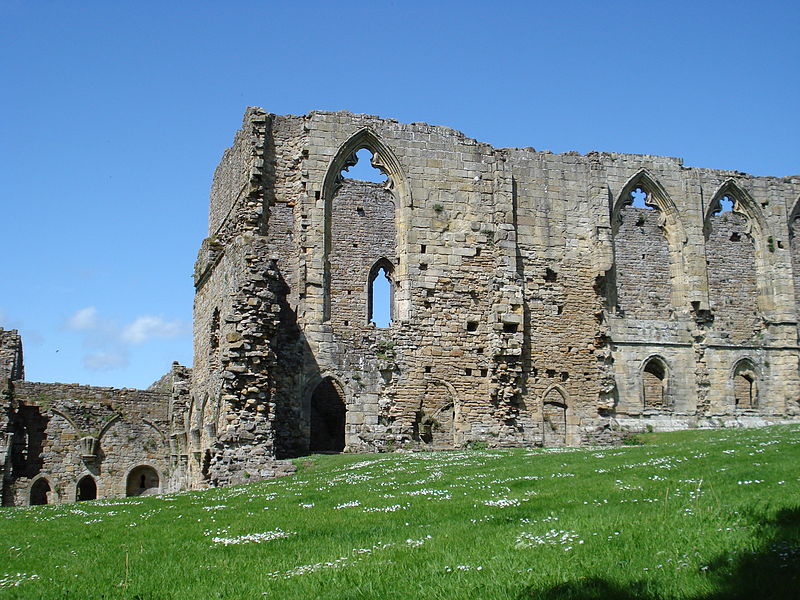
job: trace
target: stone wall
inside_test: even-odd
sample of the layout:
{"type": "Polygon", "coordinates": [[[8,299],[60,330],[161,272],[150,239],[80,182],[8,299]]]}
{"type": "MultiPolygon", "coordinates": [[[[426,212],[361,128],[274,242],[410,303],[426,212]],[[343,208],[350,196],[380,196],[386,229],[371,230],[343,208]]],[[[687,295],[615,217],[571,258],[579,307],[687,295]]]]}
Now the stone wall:
{"type": "MultiPolygon", "coordinates": [[[[220,243],[221,261],[199,260],[209,265],[198,286],[195,321],[198,327],[193,395],[211,394],[218,376],[262,382],[229,391],[228,435],[242,435],[240,404],[263,407],[265,433],[251,444],[264,450],[263,465],[276,457],[297,455],[333,437],[314,428],[338,427],[338,404],[344,405],[343,438],[347,450],[449,447],[481,442],[491,445],[575,444],[618,439],[625,429],[666,428],[780,421],[798,414],[798,358],[795,280],[787,218],[800,194],[800,178],[756,178],[738,172],[688,168],[677,158],[601,153],[556,155],[531,149],[495,149],[451,129],[340,112],[281,117],[250,109],[227,157],[246,153],[259,144],[253,118],[266,122],[258,181],[248,174],[251,195],[264,201],[258,224],[240,202],[242,185],[216,180],[210,221],[229,215],[216,229],[239,232],[237,239],[220,243]],[[206,359],[208,332],[215,309],[238,336],[244,320],[262,324],[247,342],[247,363],[227,372],[206,359]],[[381,258],[392,277],[392,326],[382,330],[369,323],[370,281],[381,258]],[[362,147],[373,153],[373,164],[387,175],[386,186],[344,179],[342,173],[362,147]],[[758,406],[739,409],[734,401],[736,374],[743,364],[757,381],[758,406]],[[646,403],[645,381],[654,371],[660,374],[649,396],[661,385],[662,401],[646,403]],[[646,209],[631,206],[635,189],[644,194],[646,209]],[[732,212],[720,214],[722,199],[733,201],[732,212]],[[251,296],[260,288],[273,290],[271,298],[251,296]]],[[[202,440],[210,450],[219,442],[202,440]]]]}
{"type": "Polygon", "coordinates": [[[147,467],[156,473],[155,485],[148,481],[148,494],[173,489],[169,481],[171,473],[168,461],[168,395],[161,392],[52,383],[40,383],[17,380],[11,384],[14,405],[10,413],[6,430],[11,442],[3,493],[3,504],[8,505],[24,505],[30,503],[32,488],[37,481],[44,479],[50,492],[48,503],[68,502],[77,500],[78,482],[88,475],[93,480],[97,498],[127,496],[130,473],[137,467],[147,467]]]}

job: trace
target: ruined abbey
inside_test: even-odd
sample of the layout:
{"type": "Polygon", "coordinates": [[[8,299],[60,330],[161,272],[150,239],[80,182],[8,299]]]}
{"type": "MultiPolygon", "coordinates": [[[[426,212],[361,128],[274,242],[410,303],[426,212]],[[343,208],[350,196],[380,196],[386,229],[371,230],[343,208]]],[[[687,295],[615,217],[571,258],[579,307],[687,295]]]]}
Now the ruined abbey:
{"type": "Polygon", "coordinates": [[[530,148],[494,148],[448,128],[341,112],[316,112],[303,116],[278,116],[251,107],[216,171],[211,190],[208,233],[195,264],[194,365],[190,370],[177,364],[146,391],[25,381],[19,333],[0,329],[0,488],[4,505],[42,504],[233,484],[274,476],[292,469],[287,459],[312,452],[357,452],[492,446],[549,446],[614,443],[630,431],[757,425],[800,420],[800,345],[800,240],[795,237],[800,209],[800,176],[777,178],[684,166],[678,158],[597,152],[555,154],[530,148]],[[384,185],[350,179],[347,171],[362,148],[372,153],[372,165],[387,175],[384,185]],[[377,303],[389,303],[390,325],[376,325],[377,303]],[[378,280],[389,282],[388,298],[375,293],[378,280]]]}

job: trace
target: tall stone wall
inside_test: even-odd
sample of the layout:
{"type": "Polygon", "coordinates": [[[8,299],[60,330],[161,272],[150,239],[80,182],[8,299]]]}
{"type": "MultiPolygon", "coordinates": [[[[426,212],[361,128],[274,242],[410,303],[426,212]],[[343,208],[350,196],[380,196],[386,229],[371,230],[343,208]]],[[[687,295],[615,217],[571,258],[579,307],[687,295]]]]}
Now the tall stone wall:
{"type": "MultiPolygon", "coordinates": [[[[262,450],[266,471],[274,458],[300,454],[326,440],[335,445],[331,429],[341,428],[346,450],[451,447],[478,442],[494,445],[572,444],[611,441],[627,430],[773,422],[797,416],[799,388],[794,248],[788,222],[800,193],[800,178],[758,178],[737,172],[689,168],[676,158],[607,153],[555,154],[528,149],[495,149],[451,129],[340,112],[281,117],[250,109],[227,157],[250,153],[258,170],[238,168],[239,179],[216,178],[212,200],[212,229],[238,233],[235,239],[217,241],[218,263],[201,256],[207,274],[198,280],[194,399],[219,386],[214,376],[236,381],[255,377],[256,385],[229,389],[226,435],[241,435],[241,402],[263,407],[265,433],[253,443],[262,450]],[[247,342],[247,364],[228,370],[205,359],[215,309],[222,320],[221,352],[225,352],[226,322],[233,339],[248,330],[241,323],[261,324],[247,342]],[[370,323],[370,281],[379,265],[391,276],[393,322],[384,330],[370,323]],[[342,177],[362,147],[373,152],[373,164],[388,176],[385,187],[342,177]],[[745,370],[758,393],[755,405],[736,404],[741,388],[745,370]],[[262,201],[260,216],[241,202],[241,189],[262,201]],[[646,208],[632,207],[634,191],[644,196],[646,208]],[[269,299],[251,295],[260,286],[273,292],[269,299]],[[732,201],[732,210],[723,213],[721,201],[732,201]]],[[[219,440],[203,440],[211,450],[219,440]]]]}

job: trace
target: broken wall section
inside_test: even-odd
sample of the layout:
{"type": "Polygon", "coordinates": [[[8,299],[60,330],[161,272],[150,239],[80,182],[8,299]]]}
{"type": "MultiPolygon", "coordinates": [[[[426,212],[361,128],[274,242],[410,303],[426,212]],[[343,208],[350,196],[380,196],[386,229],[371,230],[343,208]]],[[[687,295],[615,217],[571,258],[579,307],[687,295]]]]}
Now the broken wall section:
{"type": "Polygon", "coordinates": [[[128,475],[135,467],[146,466],[156,473],[156,484],[151,492],[168,491],[170,478],[167,413],[170,394],[142,390],[95,387],[68,384],[15,381],[13,385],[14,409],[11,414],[8,429],[12,436],[5,504],[26,505],[31,501],[31,488],[39,479],[45,479],[49,492],[49,501],[54,503],[76,501],[78,481],[87,476],[93,480],[98,498],[128,496],[128,475]]]}

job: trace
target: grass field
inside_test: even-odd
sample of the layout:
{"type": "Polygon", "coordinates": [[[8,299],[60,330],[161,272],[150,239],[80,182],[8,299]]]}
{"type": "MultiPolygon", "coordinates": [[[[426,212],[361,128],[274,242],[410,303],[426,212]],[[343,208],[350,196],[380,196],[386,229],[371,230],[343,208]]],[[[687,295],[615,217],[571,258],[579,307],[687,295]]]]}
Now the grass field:
{"type": "Polygon", "coordinates": [[[301,470],[293,477],[230,488],[138,499],[103,500],[72,505],[0,509],[0,598],[112,598],[149,599],[274,598],[287,599],[424,598],[429,599],[800,598],[800,426],[779,426],[756,430],[693,431],[643,436],[644,445],[601,449],[455,451],[436,453],[315,456],[300,460],[301,470]]]}

